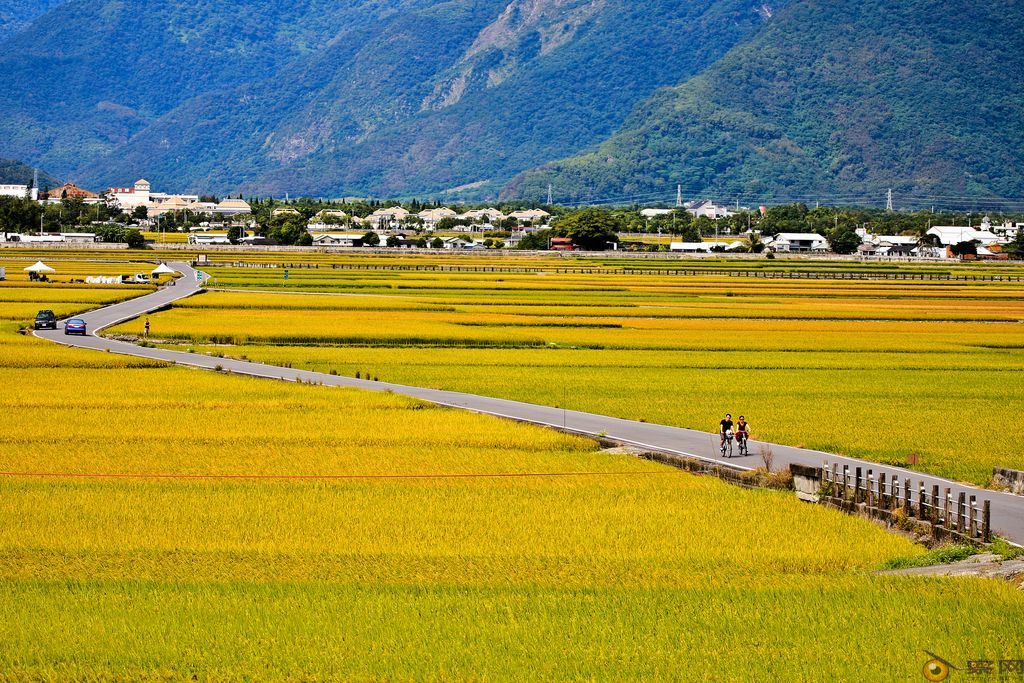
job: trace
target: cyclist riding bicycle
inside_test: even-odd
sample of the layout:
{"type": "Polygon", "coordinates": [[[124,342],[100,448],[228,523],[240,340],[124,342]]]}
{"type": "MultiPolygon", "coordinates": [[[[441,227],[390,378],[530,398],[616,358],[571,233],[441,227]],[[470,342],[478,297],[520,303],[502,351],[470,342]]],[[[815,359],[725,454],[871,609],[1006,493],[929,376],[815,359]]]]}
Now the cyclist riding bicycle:
{"type": "Polygon", "coordinates": [[[738,419],[735,428],[735,434],[741,453],[746,453],[746,444],[750,434],[749,424],[745,419],[745,417],[741,415],[738,419]]]}
{"type": "Polygon", "coordinates": [[[726,413],[725,418],[720,423],[720,445],[724,446],[726,439],[726,434],[732,431],[734,425],[731,414],[726,413]]]}

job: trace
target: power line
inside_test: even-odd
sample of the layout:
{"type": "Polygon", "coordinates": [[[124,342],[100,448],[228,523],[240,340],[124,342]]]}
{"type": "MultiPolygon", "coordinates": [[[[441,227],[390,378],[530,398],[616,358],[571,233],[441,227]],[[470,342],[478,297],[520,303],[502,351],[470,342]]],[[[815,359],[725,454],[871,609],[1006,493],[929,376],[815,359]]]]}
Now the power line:
{"type": "MultiPolygon", "coordinates": [[[[878,206],[868,192],[826,193],[803,193],[797,192],[763,193],[740,188],[687,186],[680,183],[676,189],[676,201],[682,191],[699,196],[724,197],[753,204],[777,204],[814,201],[834,206],[846,205],[862,207],[878,206]]],[[[941,195],[920,193],[901,195],[901,202],[906,208],[916,207],[920,209],[973,210],[988,209],[1010,211],[1024,210],[1024,198],[994,197],[985,197],[966,195],[941,195]]],[[[587,200],[565,201],[566,206],[578,206],[627,205],[637,203],[662,203],[668,206],[672,205],[672,197],[665,191],[654,190],[644,193],[625,195],[588,196],[587,200]]]]}
{"type": "Polygon", "coordinates": [[[0,472],[0,477],[21,478],[58,478],[81,479],[101,478],[120,479],[167,479],[198,480],[378,480],[433,479],[496,478],[597,477],[602,476],[624,476],[678,473],[677,469],[660,469],[654,470],[620,471],[579,471],[545,472],[469,473],[350,474],[200,474],[176,473],[108,473],[24,472],[6,471],[0,472]]]}

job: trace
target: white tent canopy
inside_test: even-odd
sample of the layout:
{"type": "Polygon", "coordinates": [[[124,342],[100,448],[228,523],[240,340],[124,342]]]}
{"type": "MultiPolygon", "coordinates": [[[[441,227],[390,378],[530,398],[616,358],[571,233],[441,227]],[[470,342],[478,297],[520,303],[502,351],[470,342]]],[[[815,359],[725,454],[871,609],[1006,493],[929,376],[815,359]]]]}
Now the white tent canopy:
{"type": "Polygon", "coordinates": [[[36,263],[24,269],[28,272],[43,273],[52,273],[56,270],[48,266],[41,261],[37,261],[36,263]]]}
{"type": "Polygon", "coordinates": [[[162,263],[150,273],[155,276],[155,275],[168,274],[173,275],[177,271],[175,271],[164,263],[162,263]]]}

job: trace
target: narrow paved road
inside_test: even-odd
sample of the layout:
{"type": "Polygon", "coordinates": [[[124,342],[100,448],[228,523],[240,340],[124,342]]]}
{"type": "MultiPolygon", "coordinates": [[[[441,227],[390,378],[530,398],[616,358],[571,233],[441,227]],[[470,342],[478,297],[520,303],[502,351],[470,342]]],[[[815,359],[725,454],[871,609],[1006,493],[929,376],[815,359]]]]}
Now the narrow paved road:
{"type": "MultiPolygon", "coordinates": [[[[63,329],[35,332],[40,337],[74,346],[160,360],[207,369],[221,368],[236,373],[261,377],[392,392],[438,404],[572,431],[591,436],[604,435],[613,440],[668,453],[688,456],[745,469],[754,469],[760,464],[759,443],[751,442],[752,456],[723,460],[718,457],[717,436],[700,431],[634,421],[594,414],[477,395],[350,378],[265,364],[162,349],[140,347],[134,344],[92,336],[102,329],[156,310],[202,289],[196,273],[187,263],[168,264],[183,275],[176,284],[148,295],[78,316],[88,321],[90,336],[64,336],[63,329]]],[[[1017,544],[1024,544],[1024,498],[1007,493],[988,491],[945,479],[903,469],[817,451],[767,443],[774,453],[776,468],[796,464],[819,467],[825,462],[873,471],[875,475],[911,477],[914,482],[923,482],[930,493],[932,485],[951,488],[955,499],[961,491],[977,496],[979,508],[984,500],[992,500],[992,529],[1017,544]]]]}

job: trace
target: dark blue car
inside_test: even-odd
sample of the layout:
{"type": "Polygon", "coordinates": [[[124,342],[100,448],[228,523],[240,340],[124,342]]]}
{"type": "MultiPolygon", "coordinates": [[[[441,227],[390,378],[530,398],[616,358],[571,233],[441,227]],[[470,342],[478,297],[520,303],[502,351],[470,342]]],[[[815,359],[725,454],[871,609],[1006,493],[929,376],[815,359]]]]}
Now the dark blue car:
{"type": "Polygon", "coordinates": [[[78,318],[74,318],[68,320],[65,324],[64,330],[66,335],[77,334],[85,336],[87,333],[86,324],[84,320],[78,318]]]}

